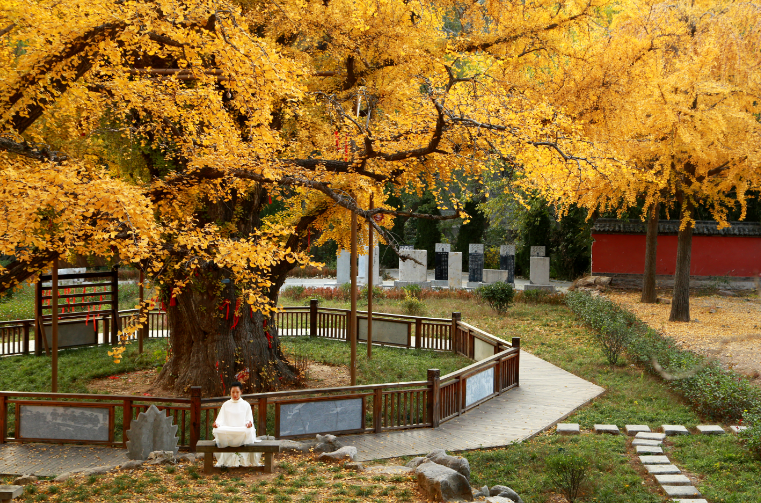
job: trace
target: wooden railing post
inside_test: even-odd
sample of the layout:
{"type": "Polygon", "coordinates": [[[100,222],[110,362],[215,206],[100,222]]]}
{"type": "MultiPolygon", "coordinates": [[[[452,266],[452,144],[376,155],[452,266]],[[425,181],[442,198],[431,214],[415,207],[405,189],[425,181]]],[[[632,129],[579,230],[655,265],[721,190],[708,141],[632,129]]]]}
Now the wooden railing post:
{"type": "Polygon", "coordinates": [[[39,279],[35,285],[35,331],[35,356],[40,356],[42,353],[43,342],[42,337],[44,333],[44,328],[40,320],[42,320],[42,281],[39,279]]]}
{"type": "Polygon", "coordinates": [[[518,353],[515,357],[515,362],[514,366],[515,372],[514,380],[516,386],[519,386],[520,364],[520,341],[521,341],[520,337],[512,337],[512,347],[518,349],[518,353]]]}
{"type": "MultiPolygon", "coordinates": [[[[118,332],[120,328],[119,310],[118,303],[118,266],[115,266],[114,273],[111,278],[111,316],[113,320],[113,325],[111,328],[111,344],[116,346],[119,342],[118,332]]],[[[106,338],[108,336],[104,336],[104,341],[106,338]]]]}
{"type": "Polygon", "coordinates": [[[30,331],[29,322],[30,321],[26,320],[22,322],[23,326],[23,343],[22,350],[24,355],[29,355],[29,347],[30,331]]]}
{"type": "Polygon", "coordinates": [[[435,428],[439,426],[440,418],[440,369],[428,369],[427,374],[427,379],[429,384],[428,411],[428,415],[431,421],[432,428],[435,428]]]}
{"type": "Polygon", "coordinates": [[[131,428],[132,410],[132,399],[123,399],[123,431],[122,435],[123,439],[123,447],[126,448],[127,438],[127,431],[131,428]]]}
{"type": "Polygon", "coordinates": [[[258,409],[258,420],[257,431],[258,435],[267,435],[267,396],[259,398],[258,409]]]}
{"type": "Polygon", "coordinates": [[[7,430],[7,406],[6,397],[4,394],[0,394],[0,444],[4,444],[6,440],[7,430]]]}
{"type": "Polygon", "coordinates": [[[384,411],[383,410],[383,388],[378,388],[374,391],[373,414],[373,423],[375,433],[380,433],[382,430],[382,423],[384,411]]]}
{"type": "Polygon", "coordinates": [[[196,445],[200,439],[201,421],[201,394],[202,388],[199,386],[191,386],[190,419],[190,431],[189,452],[196,452],[196,445]]]}
{"type": "Polygon", "coordinates": [[[416,318],[415,323],[415,348],[421,348],[422,328],[422,318],[416,318]]]}
{"type": "Polygon", "coordinates": [[[110,319],[107,317],[101,317],[102,322],[103,326],[103,340],[104,344],[108,344],[109,343],[110,323],[110,319]]]}
{"type": "Polygon", "coordinates": [[[317,336],[317,321],[318,299],[310,299],[310,316],[309,320],[310,320],[309,334],[312,338],[317,336]]]}
{"type": "Polygon", "coordinates": [[[450,337],[452,349],[453,353],[457,353],[459,348],[457,324],[461,319],[461,312],[452,312],[452,322],[450,332],[450,337]]]}

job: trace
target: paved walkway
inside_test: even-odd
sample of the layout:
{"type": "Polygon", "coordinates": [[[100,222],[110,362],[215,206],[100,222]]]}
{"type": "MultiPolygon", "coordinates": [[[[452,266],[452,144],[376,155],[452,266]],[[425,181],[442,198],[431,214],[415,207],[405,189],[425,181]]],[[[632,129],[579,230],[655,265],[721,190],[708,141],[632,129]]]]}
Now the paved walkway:
{"type": "MultiPolygon", "coordinates": [[[[436,429],[424,429],[374,434],[343,436],[340,441],[358,448],[358,460],[364,461],[408,455],[426,454],[436,448],[457,451],[504,446],[530,438],[556,424],[577,409],[602,393],[604,389],[580,378],[522,350],[521,355],[520,386],[490,400],[459,417],[448,421],[436,429]]],[[[100,447],[65,446],[48,444],[0,444],[0,474],[32,474],[50,476],[79,468],[121,464],[127,460],[125,450],[100,447]]]]}

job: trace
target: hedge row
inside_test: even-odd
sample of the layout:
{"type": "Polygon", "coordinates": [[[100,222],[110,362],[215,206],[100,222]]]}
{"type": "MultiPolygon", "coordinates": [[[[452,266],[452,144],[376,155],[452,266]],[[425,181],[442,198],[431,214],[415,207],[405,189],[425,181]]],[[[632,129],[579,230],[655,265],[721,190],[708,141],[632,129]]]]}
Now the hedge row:
{"type": "Polygon", "coordinates": [[[631,313],[603,297],[596,297],[580,292],[569,292],[566,296],[566,303],[579,318],[603,335],[625,331],[624,350],[631,360],[640,363],[653,373],[662,376],[653,366],[655,361],[662,367],[664,372],[678,378],[668,380],[669,386],[683,396],[704,417],[719,421],[739,423],[743,420],[755,429],[761,429],[761,423],[754,420],[761,412],[761,389],[750,384],[747,378],[731,370],[723,369],[718,362],[679,348],[675,340],[659,334],[631,313]]]}

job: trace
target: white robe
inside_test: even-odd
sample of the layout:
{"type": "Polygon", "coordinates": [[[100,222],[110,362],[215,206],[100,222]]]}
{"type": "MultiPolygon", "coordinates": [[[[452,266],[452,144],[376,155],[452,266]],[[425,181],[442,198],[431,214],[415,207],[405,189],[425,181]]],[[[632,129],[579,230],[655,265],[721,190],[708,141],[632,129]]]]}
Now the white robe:
{"type": "MultiPolygon", "coordinates": [[[[256,432],[253,423],[253,417],[250,404],[244,400],[240,399],[236,401],[231,399],[223,404],[216,419],[217,426],[212,432],[218,447],[234,447],[251,444],[261,441],[256,438],[256,432]],[[252,427],[246,428],[248,422],[252,423],[252,427]]],[[[223,467],[256,466],[260,465],[261,453],[234,453],[216,453],[217,460],[216,467],[223,467]]]]}

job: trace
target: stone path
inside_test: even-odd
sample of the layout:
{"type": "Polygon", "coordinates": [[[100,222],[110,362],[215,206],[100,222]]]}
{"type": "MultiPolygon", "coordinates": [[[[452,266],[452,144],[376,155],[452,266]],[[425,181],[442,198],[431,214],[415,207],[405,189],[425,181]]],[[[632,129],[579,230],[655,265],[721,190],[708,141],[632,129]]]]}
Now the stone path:
{"type": "MultiPolygon", "coordinates": [[[[426,454],[437,448],[455,451],[504,446],[527,439],[552,426],[603,392],[604,388],[599,387],[522,350],[521,355],[520,386],[492,399],[460,416],[444,423],[437,429],[424,429],[340,437],[343,444],[356,446],[358,450],[357,461],[363,461],[409,455],[426,454]]],[[[127,461],[125,450],[105,447],[71,446],[48,444],[11,444],[0,445],[0,474],[9,475],[30,474],[51,476],[75,469],[102,466],[115,466],[127,461]]]]}
{"type": "MultiPolygon", "coordinates": [[[[680,469],[670,462],[662,447],[663,440],[668,436],[683,435],[690,435],[690,431],[682,425],[661,425],[662,433],[652,432],[648,425],[625,425],[626,434],[635,436],[632,443],[641,462],[650,474],[654,477],[666,494],[678,503],[708,503],[706,499],[700,498],[701,494],[688,477],[682,474],[680,469]]],[[[727,434],[725,430],[719,425],[698,425],[696,429],[698,434],[709,435],[727,434]]],[[[556,433],[563,435],[571,435],[580,433],[579,423],[563,423],[557,425],[556,433]]],[[[607,425],[595,424],[593,431],[600,434],[605,433],[617,435],[621,432],[617,425],[607,425]]],[[[736,433],[743,427],[731,426],[731,430],[736,433]]]]}
{"type": "Polygon", "coordinates": [[[427,454],[435,449],[445,449],[451,452],[504,446],[527,439],[551,427],[594,398],[600,395],[604,389],[553,365],[525,351],[521,351],[520,362],[520,386],[492,399],[459,417],[449,420],[436,429],[421,429],[340,437],[344,445],[354,445],[358,450],[357,461],[427,454]]]}
{"type": "Polygon", "coordinates": [[[0,445],[0,475],[14,475],[31,474],[39,476],[56,476],[67,471],[104,466],[114,466],[122,464],[129,460],[124,449],[95,446],[82,446],[51,444],[24,444],[11,443],[0,445]]]}

